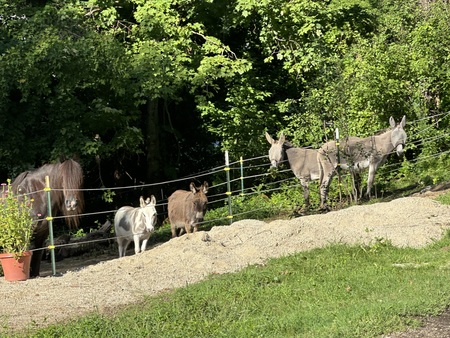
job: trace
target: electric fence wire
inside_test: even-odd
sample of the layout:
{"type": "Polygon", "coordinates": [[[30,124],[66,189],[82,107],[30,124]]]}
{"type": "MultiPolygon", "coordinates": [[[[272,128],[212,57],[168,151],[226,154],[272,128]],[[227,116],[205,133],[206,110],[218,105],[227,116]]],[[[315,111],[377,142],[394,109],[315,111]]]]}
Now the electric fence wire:
{"type": "MultiPolygon", "coordinates": [[[[186,176],[178,179],[154,183],[128,186],[103,188],[90,188],[78,189],[84,191],[102,191],[123,190],[150,187],[190,180],[223,172],[226,166],[223,165],[191,175],[186,176]]],[[[264,194],[274,192],[279,190],[300,187],[301,185],[297,183],[274,188],[260,189],[257,187],[250,187],[244,188],[244,196],[250,196],[256,194],[264,194]]],[[[416,135],[431,128],[448,116],[450,115],[450,111],[442,113],[408,122],[407,124],[412,125],[430,118],[440,117],[439,120],[435,121],[428,127],[417,133],[416,135]]],[[[437,153],[419,157],[407,161],[413,163],[418,163],[450,154],[450,150],[446,150],[437,153]]],[[[424,145],[450,136],[448,133],[441,134],[422,139],[417,139],[407,144],[419,144],[424,145]]],[[[255,157],[229,163],[230,170],[239,170],[242,168],[236,166],[242,163],[246,163],[262,159],[267,159],[267,154],[255,157]]],[[[230,180],[231,183],[243,180],[255,179],[270,176],[270,172],[263,172],[263,173],[251,175],[230,180]]],[[[392,174],[397,172],[402,169],[398,167],[398,163],[391,163],[383,166],[383,172],[392,174]],[[387,170],[391,167],[395,167],[393,170],[387,170]]],[[[118,210],[116,209],[79,214],[78,217],[113,214],[118,210]]],[[[272,182],[266,182],[263,184],[267,187],[278,185],[291,181],[296,181],[296,177],[292,177],[272,182]]],[[[213,199],[208,204],[222,203],[225,205],[227,198],[214,198],[224,196],[223,192],[217,194],[208,196],[213,199]]],[[[245,170],[252,170],[264,167],[270,167],[269,163],[264,164],[248,165],[241,167],[245,170]]],[[[265,207],[254,209],[239,213],[234,213],[232,217],[235,217],[266,209],[271,207],[265,207]]],[[[206,224],[226,220],[230,216],[226,216],[204,221],[198,224],[206,224]]],[[[82,242],[86,244],[117,239],[117,237],[109,237],[105,239],[99,239],[82,242]]],[[[224,182],[209,187],[209,189],[216,189],[225,186],[228,182],[224,182]]],[[[65,244],[55,245],[55,248],[74,245],[80,245],[80,243],[69,243],[65,244]]],[[[240,188],[229,192],[233,196],[243,192],[240,188]]],[[[155,206],[167,206],[167,202],[163,199],[155,206]]],[[[288,169],[277,170],[277,175],[291,171],[288,169]]],[[[62,219],[76,216],[56,216],[52,219],[62,219]]],[[[34,193],[43,193],[45,190],[41,190],[25,194],[23,195],[30,195],[34,193]]],[[[341,177],[349,177],[350,173],[343,173],[341,177]]],[[[33,249],[38,250],[46,249],[46,247],[33,249]]],[[[64,190],[55,188],[54,190],[64,190]]],[[[287,163],[287,160],[282,161],[287,163]]]]}

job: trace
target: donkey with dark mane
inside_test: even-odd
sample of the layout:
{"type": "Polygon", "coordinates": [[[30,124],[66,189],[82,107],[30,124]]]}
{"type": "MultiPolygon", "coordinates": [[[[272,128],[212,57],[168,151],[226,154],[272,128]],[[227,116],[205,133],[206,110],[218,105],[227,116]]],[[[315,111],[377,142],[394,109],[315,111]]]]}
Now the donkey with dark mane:
{"type": "Polygon", "coordinates": [[[385,162],[389,154],[395,150],[398,156],[402,156],[407,137],[404,128],[406,124],[406,118],[404,115],[401,122],[397,124],[392,116],[389,120],[391,128],[378,135],[371,136],[364,138],[354,137],[350,136],[340,141],[339,148],[339,159],[336,141],[330,141],[324,144],[318,151],[317,159],[320,171],[319,186],[320,186],[321,204],[321,209],[327,209],[326,201],[329,187],[333,177],[336,173],[338,167],[345,170],[349,170],[354,177],[367,168],[369,168],[367,183],[366,197],[371,198],[371,189],[373,185],[377,169],[385,162]]]}
{"type": "Polygon", "coordinates": [[[281,133],[279,140],[274,140],[266,131],[265,135],[267,140],[271,145],[269,152],[269,158],[272,167],[276,168],[287,157],[291,169],[294,174],[300,181],[303,191],[305,207],[308,208],[310,204],[309,194],[310,196],[309,183],[310,181],[319,179],[319,167],[317,161],[317,150],[313,149],[302,148],[294,147],[293,145],[286,141],[285,136],[281,133]]]}
{"type": "MultiPolygon", "coordinates": [[[[77,228],[79,224],[79,215],[82,213],[84,205],[83,194],[81,190],[83,183],[83,172],[79,163],[71,159],[59,163],[51,164],[46,164],[32,171],[27,171],[18,175],[12,183],[12,188],[15,193],[22,195],[26,194],[29,198],[34,200],[32,210],[33,216],[36,221],[33,225],[33,238],[30,249],[35,249],[42,248],[49,234],[49,230],[47,218],[48,214],[47,197],[45,190],[46,186],[45,177],[49,177],[52,217],[61,214],[65,217],[66,222],[70,228],[77,228]]],[[[43,250],[37,250],[33,252],[30,269],[30,277],[35,277],[39,276],[41,262],[43,250]]]]}
{"type": "Polygon", "coordinates": [[[206,181],[200,186],[196,186],[193,181],[190,184],[190,191],[182,190],[176,190],[168,199],[168,214],[171,225],[172,238],[177,237],[177,235],[181,235],[185,232],[188,234],[192,232],[196,232],[198,229],[198,224],[203,221],[207,208],[208,199],[206,195],[208,191],[208,184],[206,181]]]}

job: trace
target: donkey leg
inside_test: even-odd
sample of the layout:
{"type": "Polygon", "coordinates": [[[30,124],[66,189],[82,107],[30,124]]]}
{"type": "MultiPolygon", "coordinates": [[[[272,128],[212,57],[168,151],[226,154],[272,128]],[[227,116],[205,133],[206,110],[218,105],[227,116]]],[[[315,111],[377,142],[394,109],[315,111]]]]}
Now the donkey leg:
{"type": "Polygon", "coordinates": [[[122,257],[124,257],[126,255],[126,251],[129,244],[130,243],[128,239],[122,238],[118,238],[117,241],[118,242],[119,258],[122,257]]]}
{"type": "Polygon", "coordinates": [[[308,209],[310,205],[310,197],[309,199],[310,193],[309,184],[308,180],[304,179],[300,179],[300,182],[302,186],[303,190],[304,204],[306,209],[308,209]]]}
{"type": "Polygon", "coordinates": [[[317,158],[319,169],[319,182],[320,204],[320,210],[329,210],[329,207],[327,205],[327,197],[330,184],[335,173],[335,169],[328,155],[323,153],[319,153],[317,158]]]}
{"type": "Polygon", "coordinates": [[[351,183],[352,185],[350,195],[351,202],[355,201],[355,202],[357,201],[357,197],[355,197],[356,191],[357,191],[356,186],[356,182],[355,173],[352,171],[350,171],[351,177],[351,183]]]}
{"type": "Polygon", "coordinates": [[[368,174],[367,187],[366,195],[370,200],[371,196],[371,191],[375,178],[375,174],[378,167],[378,166],[374,164],[370,164],[372,165],[369,165],[369,170],[368,174]]]}
{"type": "Polygon", "coordinates": [[[175,224],[171,223],[171,228],[172,238],[178,237],[177,236],[177,228],[175,224]]]}
{"type": "Polygon", "coordinates": [[[325,210],[329,209],[328,205],[327,204],[327,198],[329,186],[331,182],[331,177],[327,177],[320,185],[320,197],[321,201],[320,205],[320,209],[325,210]]]}
{"type": "Polygon", "coordinates": [[[134,244],[135,254],[136,254],[140,253],[141,249],[140,251],[140,235],[138,234],[134,234],[136,235],[133,235],[134,244]]]}
{"type": "Polygon", "coordinates": [[[327,204],[327,197],[329,189],[329,187],[332,181],[332,179],[334,175],[334,171],[333,171],[327,175],[323,175],[323,180],[320,184],[320,194],[321,202],[320,209],[325,210],[329,210],[330,208],[327,204]]]}
{"type": "Polygon", "coordinates": [[[352,173],[353,181],[353,192],[354,200],[357,204],[362,195],[361,177],[360,174],[357,172],[353,171],[352,173]]]}
{"type": "Polygon", "coordinates": [[[186,223],[185,226],[185,230],[187,234],[192,233],[194,230],[194,225],[191,221],[190,223],[186,223]]]}
{"type": "Polygon", "coordinates": [[[145,238],[142,242],[141,247],[141,252],[144,252],[146,250],[147,244],[149,238],[145,238]]]}

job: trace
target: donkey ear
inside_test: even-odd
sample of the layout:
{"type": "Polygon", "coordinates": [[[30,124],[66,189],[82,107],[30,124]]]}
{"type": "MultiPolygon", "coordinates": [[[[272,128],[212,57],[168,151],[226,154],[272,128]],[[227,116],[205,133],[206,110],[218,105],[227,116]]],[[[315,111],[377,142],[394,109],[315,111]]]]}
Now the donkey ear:
{"type": "Polygon", "coordinates": [[[194,182],[191,182],[190,184],[190,188],[191,192],[195,194],[196,192],[196,188],[194,182]]]}
{"type": "Polygon", "coordinates": [[[146,205],[145,201],[144,200],[143,196],[140,196],[140,205],[141,207],[145,207],[146,205]]]}
{"type": "Polygon", "coordinates": [[[391,128],[394,128],[396,125],[394,118],[391,116],[389,120],[389,121],[391,128]]]}
{"type": "Polygon", "coordinates": [[[270,144],[273,144],[275,142],[273,138],[266,132],[265,131],[265,136],[267,140],[270,144]]]}
{"type": "Polygon", "coordinates": [[[280,135],[279,139],[279,143],[282,144],[285,142],[285,134],[284,136],[283,131],[280,135]]]}
{"type": "Polygon", "coordinates": [[[146,200],[149,200],[149,203],[147,204],[156,205],[156,199],[154,195],[151,195],[151,196],[150,200],[149,198],[146,200]]]}
{"type": "Polygon", "coordinates": [[[203,186],[203,193],[206,194],[207,194],[209,185],[208,184],[206,181],[204,181],[203,186]]]}
{"type": "Polygon", "coordinates": [[[400,123],[401,127],[404,128],[406,124],[406,116],[404,115],[400,123]]]}

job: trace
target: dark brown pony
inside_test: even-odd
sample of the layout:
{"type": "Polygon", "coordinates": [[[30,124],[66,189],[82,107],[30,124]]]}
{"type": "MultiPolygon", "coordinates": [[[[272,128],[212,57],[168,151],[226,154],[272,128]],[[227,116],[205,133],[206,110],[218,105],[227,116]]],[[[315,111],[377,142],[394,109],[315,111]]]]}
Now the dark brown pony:
{"type": "MultiPolygon", "coordinates": [[[[47,195],[44,190],[45,186],[45,177],[49,175],[50,192],[52,216],[63,215],[67,224],[71,228],[76,228],[79,224],[79,215],[83,210],[84,205],[83,196],[81,189],[83,185],[83,174],[82,169],[79,163],[70,159],[60,163],[50,164],[46,164],[32,171],[27,171],[19,174],[12,183],[13,191],[18,194],[27,194],[28,197],[34,199],[33,206],[33,217],[37,220],[33,225],[33,238],[30,249],[42,248],[49,234],[48,222],[45,218],[48,216],[47,195]]],[[[40,266],[43,250],[37,250],[33,252],[30,270],[30,277],[35,277],[39,276],[40,266]]]]}

